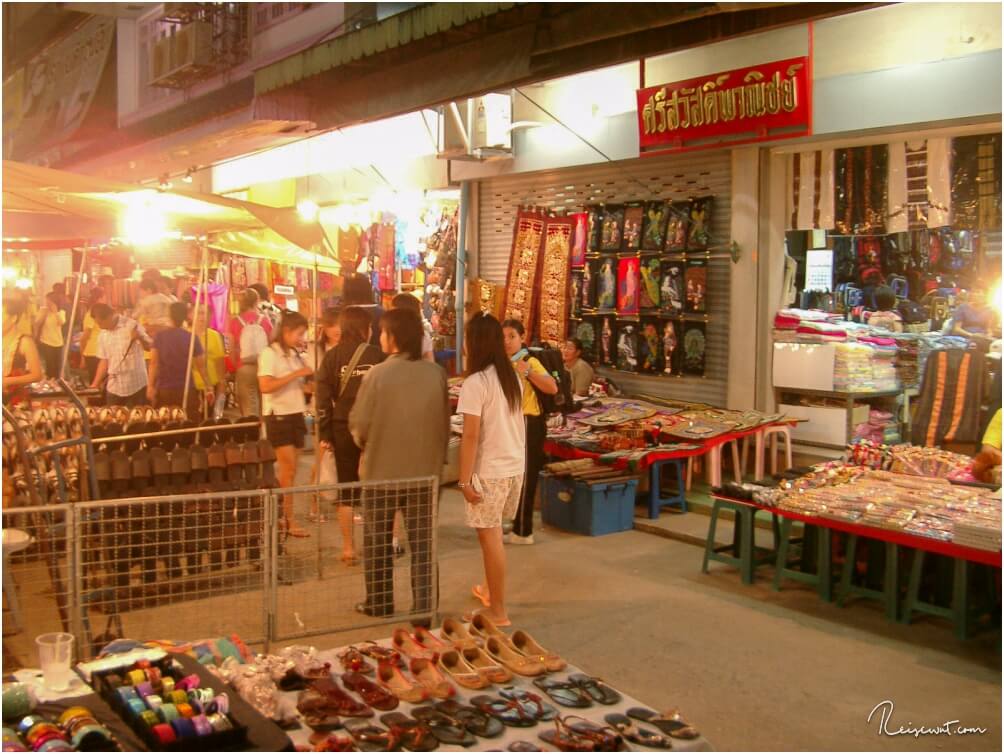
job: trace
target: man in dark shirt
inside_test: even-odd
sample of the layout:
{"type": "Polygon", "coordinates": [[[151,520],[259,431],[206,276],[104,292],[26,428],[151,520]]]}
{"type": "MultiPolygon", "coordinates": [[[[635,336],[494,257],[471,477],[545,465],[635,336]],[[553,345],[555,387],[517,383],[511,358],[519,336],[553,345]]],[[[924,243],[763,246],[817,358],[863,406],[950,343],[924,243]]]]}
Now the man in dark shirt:
{"type": "MultiPolygon", "coordinates": [[[[187,317],[187,304],[176,302],[170,305],[169,312],[173,327],[158,331],[154,337],[149,368],[148,397],[155,407],[182,405],[186,379],[189,383],[188,404],[185,408],[190,420],[200,419],[198,408],[203,402],[191,380],[188,365],[189,352],[193,335],[182,327],[187,317]]],[[[209,384],[203,348],[197,337],[192,352],[192,365],[201,378],[203,386],[209,384]]]]}

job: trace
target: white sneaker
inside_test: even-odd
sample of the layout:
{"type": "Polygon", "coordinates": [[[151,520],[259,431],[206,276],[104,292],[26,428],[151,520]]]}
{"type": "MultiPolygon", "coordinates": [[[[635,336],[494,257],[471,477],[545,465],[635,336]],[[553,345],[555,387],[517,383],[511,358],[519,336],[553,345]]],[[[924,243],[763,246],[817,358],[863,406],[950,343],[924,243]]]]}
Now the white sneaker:
{"type": "Polygon", "coordinates": [[[510,534],[509,544],[526,545],[530,545],[534,544],[534,539],[532,534],[525,537],[520,536],[515,534],[510,534]]]}
{"type": "Polygon", "coordinates": [[[506,533],[504,534],[503,535],[503,543],[506,544],[510,544],[511,542],[511,533],[506,533]]]}

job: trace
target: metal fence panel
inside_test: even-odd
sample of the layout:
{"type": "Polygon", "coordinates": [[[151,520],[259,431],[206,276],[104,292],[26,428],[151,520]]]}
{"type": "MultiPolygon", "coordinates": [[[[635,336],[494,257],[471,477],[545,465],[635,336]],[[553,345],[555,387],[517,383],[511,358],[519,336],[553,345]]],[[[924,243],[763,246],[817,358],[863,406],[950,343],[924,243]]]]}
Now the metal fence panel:
{"type": "Polygon", "coordinates": [[[77,602],[73,593],[74,577],[74,513],[70,505],[49,505],[3,510],[3,632],[4,654],[18,659],[28,665],[33,665],[37,656],[33,638],[41,633],[64,631],[73,633],[78,629],[73,606],[77,602]]]}
{"type": "Polygon", "coordinates": [[[80,600],[85,632],[81,645],[89,640],[94,650],[110,633],[136,638],[156,637],[194,639],[238,633],[249,644],[265,643],[266,594],[270,557],[265,529],[271,495],[264,491],[229,492],[88,502],[76,505],[80,526],[80,600]]]}
{"type": "MultiPolygon", "coordinates": [[[[432,620],[438,608],[438,479],[433,477],[384,482],[357,483],[290,488],[285,494],[292,495],[293,508],[298,514],[310,510],[320,515],[308,525],[309,538],[286,537],[278,528],[274,533],[277,557],[276,562],[273,619],[269,637],[276,641],[287,641],[315,635],[409,620],[432,620]],[[346,561],[346,534],[351,537],[355,561],[346,561]],[[367,603],[368,614],[358,613],[355,606],[367,603]],[[396,532],[400,548],[396,553],[392,544],[396,532]]],[[[281,490],[276,490],[277,516],[281,516],[281,490]]]]}

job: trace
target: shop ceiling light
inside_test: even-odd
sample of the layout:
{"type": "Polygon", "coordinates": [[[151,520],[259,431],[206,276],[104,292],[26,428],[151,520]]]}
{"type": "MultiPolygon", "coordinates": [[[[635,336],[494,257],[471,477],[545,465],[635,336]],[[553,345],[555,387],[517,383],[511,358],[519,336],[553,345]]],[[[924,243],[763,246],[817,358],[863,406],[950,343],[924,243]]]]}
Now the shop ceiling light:
{"type": "Polygon", "coordinates": [[[30,278],[22,277],[17,279],[15,283],[15,287],[19,289],[26,290],[30,289],[32,286],[32,281],[30,278]]]}
{"type": "Polygon", "coordinates": [[[297,211],[301,219],[306,222],[312,222],[317,220],[320,209],[318,205],[313,200],[306,199],[297,203],[297,211]]]}
{"type": "Polygon", "coordinates": [[[19,272],[13,267],[4,267],[2,271],[4,281],[5,280],[10,280],[16,278],[19,272]]]}
{"type": "Polygon", "coordinates": [[[137,192],[137,195],[132,195],[125,207],[120,225],[120,231],[123,238],[129,243],[138,247],[149,247],[160,243],[168,234],[166,216],[161,210],[145,192],[137,192]]]}

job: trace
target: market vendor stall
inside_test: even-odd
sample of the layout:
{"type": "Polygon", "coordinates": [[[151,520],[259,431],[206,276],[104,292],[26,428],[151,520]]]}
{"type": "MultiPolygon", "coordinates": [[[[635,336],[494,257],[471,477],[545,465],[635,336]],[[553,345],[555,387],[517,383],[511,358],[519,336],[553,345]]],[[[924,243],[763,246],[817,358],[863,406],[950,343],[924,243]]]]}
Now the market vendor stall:
{"type": "Polygon", "coordinates": [[[660,713],[543,648],[521,630],[506,634],[482,625],[480,635],[474,625],[446,619],[451,631],[400,630],[380,641],[318,651],[310,647],[291,647],[269,655],[251,656],[240,643],[225,639],[169,649],[139,649],[84,664],[78,670],[89,685],[79,682],[61,696],[45,689],[31,670],[19,673],[19,679],[48,700],[33,711],[22,707],[11,720],[11,738],[39,735],[43,721],[69,721],[80,707],[91,713],[95,736],[124,750],[166,750],[199,740],[199,750],[364,750],[461,751],[466,748],[520,751],[547,750],[654,750],[711,751],[710,743],[676,711],[660,713]],[[484,658],[479,670],[450,672],[461,657],[484,658]],[[180,735],[177,745],[157,739],[180,735]],[[201,736],[202,719],[212,723],[201,736]],[[173,722],[179,717],[194,724],[173,722]]]}
{"type": "Polygon", "coordinates": [[[563,426],[549,431],[545,450],[549,455],[564,459],[591,458],[635,474],[650,473],[649,518],[657,518],[659,509],[665,505],[675,505],[686,511],[684,490],[668,499],[661,498],[662,469],[667,463],[707,456],[708,481],[717,486],[721,483],[722,451],[727,444],[732,443],[732,459],[737,474],[742,466],[738,442],[753,439],[757,458],[762,458],[764,433],[768,428],[789,426],[794,420],[778,415],[768,415],[753,411],[742,412],[722,410],[694,404],[658,405],[641,400],[604,398],[567,417],[563,426]]]}

